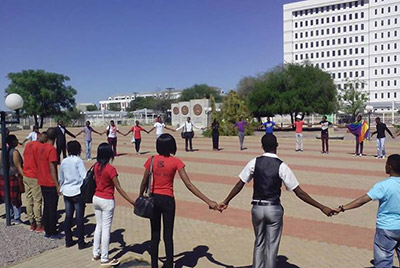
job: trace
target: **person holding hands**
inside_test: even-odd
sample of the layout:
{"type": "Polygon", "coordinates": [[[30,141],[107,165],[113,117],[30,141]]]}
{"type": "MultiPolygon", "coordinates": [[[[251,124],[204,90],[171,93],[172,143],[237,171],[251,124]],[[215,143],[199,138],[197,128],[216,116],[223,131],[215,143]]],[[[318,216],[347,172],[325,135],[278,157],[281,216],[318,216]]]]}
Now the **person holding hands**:
{"type": "Polygon", "coordinates": [[[149,134],[149,131],[148,131],[140,126],[139,124],[140,124],[138,120],[136,120],[135,123],[136,125],[131,128],[124,136],[126,136],[130,133],[133,133],[132,142],[133,143],[135,143],[135,146],[136,154],[139,155],[141,140],[141,133],[139,132],[143,131],[149,134]]]}

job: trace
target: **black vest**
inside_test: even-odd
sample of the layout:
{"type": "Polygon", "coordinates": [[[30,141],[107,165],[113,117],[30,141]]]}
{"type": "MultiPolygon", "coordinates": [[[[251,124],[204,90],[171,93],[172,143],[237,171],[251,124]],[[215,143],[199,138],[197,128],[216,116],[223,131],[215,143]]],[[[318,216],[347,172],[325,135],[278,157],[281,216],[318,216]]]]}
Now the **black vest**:
{"type": "Polygon", "coordinates": [[[279,175],[279,169],[282,162],[281,160],[277,158],[264,156],[256,157],[255,167],[253,176],[254,180],[253,190],[253,200],[280,200],[281,192],[282,180],[279,175]]]}

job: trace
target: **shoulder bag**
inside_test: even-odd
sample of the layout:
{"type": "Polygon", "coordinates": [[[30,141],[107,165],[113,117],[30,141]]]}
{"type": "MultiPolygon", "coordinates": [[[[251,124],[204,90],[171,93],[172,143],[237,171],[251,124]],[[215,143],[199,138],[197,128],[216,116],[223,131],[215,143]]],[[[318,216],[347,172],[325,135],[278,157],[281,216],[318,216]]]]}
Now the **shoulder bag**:
{"type": "Polygon", "coordinates": [[[96,182],[94,176],[94,165],[87,171],[86,176],[80,188],[81,194],[81,199],[83,203],[92,203],[92,201],[96,188],[96,182]]]}
{"type": "Polygon", "coordinates": [[[153,166],[154,156],[152,156],[150,167],[148,183],[143,196],[138,197],[136,201],[135,200],[134,210],[134,214],[141,217],[145,218],[152,219],[154,214],[154,201],[153,197],[151,193],[151,187],[153,179],[153,166]]]}

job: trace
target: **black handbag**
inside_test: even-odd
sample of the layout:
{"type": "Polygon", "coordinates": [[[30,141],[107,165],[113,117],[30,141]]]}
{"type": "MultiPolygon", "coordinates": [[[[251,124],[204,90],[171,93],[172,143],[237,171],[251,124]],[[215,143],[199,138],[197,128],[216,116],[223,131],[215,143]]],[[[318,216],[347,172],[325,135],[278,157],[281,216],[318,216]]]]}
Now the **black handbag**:
{"type": "Polygon", "coordinates": [[[153,179],[153,166],[154,156],[152,156],[150,167],[148,183],[143,196],[138,197],[136,201],[135,200],[134,210],[134,214],[141,217],[145,218],[152,219],[154,214],[154,200],[152,195],[150,191],[151,191],[151,187],[153,179]]]}
{"type": "Polygon", "coordinates": [[[80,188],[81,194],[80,194],[82,202],[85,203],[92,203],[92,201],[96,188],[96,182],[94,176],[94,164],[87,172],[86,176],[80,188]]]}

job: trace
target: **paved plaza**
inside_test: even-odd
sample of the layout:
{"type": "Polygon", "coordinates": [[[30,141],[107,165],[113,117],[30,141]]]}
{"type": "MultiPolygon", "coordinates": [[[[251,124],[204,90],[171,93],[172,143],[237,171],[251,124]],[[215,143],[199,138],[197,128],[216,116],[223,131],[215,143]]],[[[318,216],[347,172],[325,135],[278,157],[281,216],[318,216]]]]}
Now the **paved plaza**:
{"type": "MultiPolygon", "coordinates": [[[[371,202],[361,208],[329,218],[317,209],[305,204],[292,193],[285,190],[282,194],[282,203],[285,210],[283,235],[279,253],[279,267],[293,268],[298,267],[316,268],[325,267],[374,267],[371,263],[377,203],[371,202]]],[[[252,192],[251,184],[244,188],[240,194],[232,201],[228,209],[222,213],[209,210],[205,204],[188,191],[177,174],[175,184],[175,196],[177,204],[174,239],[175,245],[175,267],[251,267],[254,238],[251,221],[250,204],[252,192]]],[[[375,139],[365,144],[366,157],[353,157],[355,143],[351,135],[341,130],[334,132],[346,135],[345,140],[330,140],[330,155],[321,154],[320,140],[315,138],[320,132],[305,132],[304,153],[295,152],[294,132],[276,132],[279,141],[278,154],[292,169],[300,182],[301,187],[321,203],[334,207],[346,203],[363,194],[378,181],[386,177],[384,170],[385,161],[375,159],[375,139]]],[[[184,152],[184,141],[180,137],[180,133],[174,133],[178,143],[177,156],[184,161],[188,174],[197,187],[208,196],[218,202],[222,201],[237,181],[239,173],[249,160],[262,153],[260,139],[262,131],[253,136],[244,138],[246,150],[240,151],[237,137],[220,137],[220,146],[222,150],[218,152],[212,151],[212,141],[197,134],[193,141],[196,152],[184,152]]],[[[117,206],[115,211],[110,248],[111,257],[121,258],[121,267],[149,267],[139,261],[150,262],[149,248],[150,232],[149,221],[133,215],[133,208],[116,193],[117,206]]],[[[132,196],[137,196],[144,169],[143,164],[150,155],[155,153],[155,133],[143,134],[141,155],[136,155],[129,137],[118,137],[118,155],[113,162],[117,169],[122,186],[132,196]]],[[[99,263],[91,262],[91,248],[80,251],[75,247],[70,248],[60,247],[19,263],[11,267],[39,267],[43,268],[64,267],[99,267],[99,263]]],[[[92,205],[88,204],[86,211],[88,241],[92,241],[95,222],[92,205]]],[[[387,154],[399,153],[400,142],[387,138],[387,154]]],[[[98,145],[106,140],[105,136],[94,135],[93,151],[94,155],[98,145]]],[[[28,131],[19,131],[15,133],[22,141],[28,131]]],[[[162,241],[159,255],[164,257],[162,241]]],[[[122,132],[126,133],[129,127],[120,127],[122,132]]],[[[60,198],[59,210],[63,210],[63,203],[60,198]]],[[[95,162],[86,162],[87,168],[95,162]]],[[[78,133],[79,129],[70,129],[74,133],[78,133]]],[[[83,144],[83,136],[78,139],[83,144]]]]}

